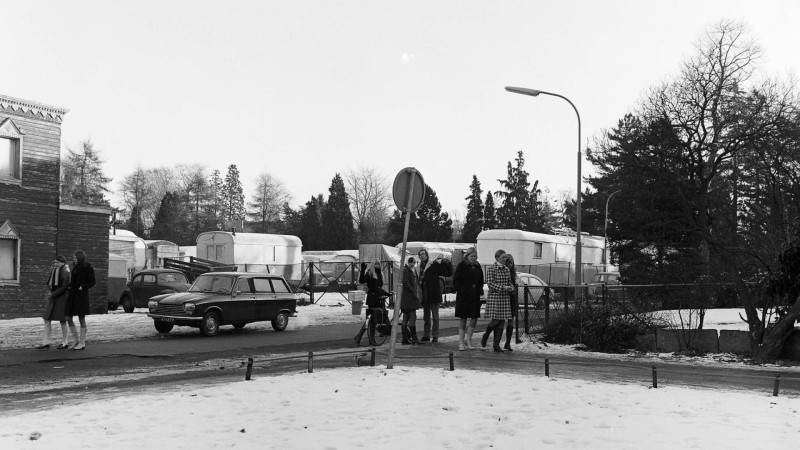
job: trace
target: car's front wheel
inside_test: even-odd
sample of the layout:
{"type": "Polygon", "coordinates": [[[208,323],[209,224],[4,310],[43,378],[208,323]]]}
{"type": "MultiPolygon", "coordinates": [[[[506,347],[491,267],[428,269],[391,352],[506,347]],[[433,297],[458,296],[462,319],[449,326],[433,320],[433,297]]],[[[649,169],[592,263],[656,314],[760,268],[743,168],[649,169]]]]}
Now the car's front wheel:
{"type": "Polygon", "coordinates": [[[154,320],[154,325],[157,332],[162,333],[168,333],[173,329],[174,325],[173,323],[169,323],[157,320],[154,320]]]}
{"type": "Polygon", "coordinates": [[[276,331],[281,331],[285,330],[288,324],[289,318],[288,314],[285,312],[280,312],[271,322],[272,328],[276,331]]]}
{"type": "Polygon", "coordinates": [[[219,331],[220,323],[220,318],[217,312],[212,311],[205,314],[200,324],[200,329],[203,335],[208,336],[212,336],[216,335],[219,331]]]}
{"type": "Polygon", "coordinates": [[[132,313],[134,310],[134,306],[133,299],[131,296],[127,295],[122,298],[121,303],[121,304],[123,308],[126,313],[132,313]]]}

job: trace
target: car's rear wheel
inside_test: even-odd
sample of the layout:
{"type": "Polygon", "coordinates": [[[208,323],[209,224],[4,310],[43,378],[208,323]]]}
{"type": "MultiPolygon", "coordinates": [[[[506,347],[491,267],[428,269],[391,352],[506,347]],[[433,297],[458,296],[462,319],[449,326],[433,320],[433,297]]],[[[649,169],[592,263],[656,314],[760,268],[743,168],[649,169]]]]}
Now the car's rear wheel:
{"type": "Polygon", "coordinates": [[[157,332],[162,333],[168,333],[173,329],[174,325],[173,323],[169,323],[157,320],[154,320],[154,325],[157,332]]]}
{"type": "Polygon", "coordinates": [[[217,312],[212,311],[205,314],[200,324],[200,329],[203,335],[208,336],[212,336],[216,335],[219,331],[220,323],[220,318],[217,312]]]}
{"type": "Polygon", "coordinates": [[[121,304],[123,308],[126,313],[132,313],[134,310],[134,306],[133,299],[131,296],[127,295],[121,299],[121,304]]]}
{"type": "Polygon", "coordinates": [[[288,324],[289,319],[289,315],[285,312],[280,312],[271,322],[272,328],[276,331],[281,331],[285,330],[288,324]]]}
{"type": "Polygon", "coordinates": [[[233,326],[236,329],[241,329],[245,327],[246,325],[246,323],[244,322],[236,322],[238,323],[234,323],[233,326]]]}

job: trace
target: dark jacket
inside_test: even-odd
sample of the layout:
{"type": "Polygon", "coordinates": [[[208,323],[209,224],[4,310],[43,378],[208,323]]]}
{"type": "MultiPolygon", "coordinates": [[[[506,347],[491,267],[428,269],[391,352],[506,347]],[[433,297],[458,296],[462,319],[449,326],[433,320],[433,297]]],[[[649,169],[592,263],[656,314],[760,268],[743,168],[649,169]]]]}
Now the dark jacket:
{"type": "Polygon", "coordinates": [[[453,279],[453,283],[456,293],[455,316],[461,318],[480,318],[481,298],[483,294],[484,277],[482,269],[479,263],[471,263],[467,261],[463,261],[457,265],[453,279]]]}
{"type": "Polygon", "coordinates": [[[421,304],[418,293],[417,284],[418,286],[417,276],[414,270],[410,268],[407,265],[403,267],[402,291],[401,308],[403,310],[416,310],[420,308],[421,304]]]}
{"type": "Polygon", "coordinates": [[[451,276],[453,273],[452,263],[448,260],[442,260],[439,262],[429,260],[420,265],[420,282],[422,293],[422,304],[425,306],[426,302],[435,303],[442,303],[442,290],[440,284],[440,276],[443,277],[451,276]]]}
{"type": "Polygon", "coordinates": [[[94,270],[90,263],[84,263],[73,266],[66,311],[66,316],[77,316],[90,314],[90,299],[88,290],[96,285],[94,270]]]}
{"type": "Polygon", "coordinates": [[[387,298],[387,294],[383,289],[383,278],[380,268],[376,269],[376,273],[377,279],[372,277],[366,269],[366,265],[362,264],[361,271],[359,278],[359,283],[366,284],[367,288],[366,306],[369,308],[385,308],[385,298],[387,298]]]}
{"type": "MultiPolygon", "coordinates": [[[[65,321],[65,312],[68,295],[68,290],[70,282],[70,270],[65,264],[63,267],[53,270],[58,270],[58,274],[54,284],[49,287],[51,291],[47,303],[43,317],[46,320],[65,321]]],[[[50,281],[48,276],[48,283],[50,281]]]]}

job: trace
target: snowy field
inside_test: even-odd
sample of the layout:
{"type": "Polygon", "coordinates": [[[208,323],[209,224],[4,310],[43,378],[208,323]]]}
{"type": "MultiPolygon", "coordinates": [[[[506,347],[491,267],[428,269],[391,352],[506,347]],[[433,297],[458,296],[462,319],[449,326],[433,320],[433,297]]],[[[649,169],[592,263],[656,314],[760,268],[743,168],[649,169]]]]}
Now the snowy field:
{"type": "MultiPolygon", "coordinates": [[[[800,399],[787,396],[774,397],[764,394],[667,386],[653,389],[643,385],[622,385],[494,372],[395,367],[391,370],[381,366],[324,370],[268,376],[216,385],[213,390],[188,385],[162,392],[157,389],[92,397],[87,395],[85,402],[60,405],[54,397],[53,407],[6,416],[0,410],[0,449],[131,449],[149,446],[156,448],[295,448],[299,449],[406,448],[428,449],[449,448],[591,448],[595,449],[758,448],[788,448],[800,440],[800,399]]],[[[155,333],[143,309],[133,314],[114,313],[89,317],[89,342],[134,339],[155,333]]],[[[325,297],[319,304],[298,307],[298,317],[290,320],[291,327],[358,322],[347,302],[325,297]]],[[[30,348],[40,340],[41,319],[0,320],[0,348],[30,348]]],[[[736,310],[713,310],[706,318],[706,328],[743,329],[736,310]]],[[[571,347],[527,342],[515,347],[516,351],[544,354],[581,354],[571,347]]],[[[683,358],[688,364],[740,364],[741,360],[723,355],[709,355],[703,358],[683,358]]],[[[681,359],[669,354],[607,355],[611,358],[681,359]]],[[[455,336],[442,339],[442,346],[455,346],[455,336]]],[[[444,309],[442,316],[452,315],[453,309],[444,309]]],[[[187,328],[177,332],[198,333],[187,328]]]]}

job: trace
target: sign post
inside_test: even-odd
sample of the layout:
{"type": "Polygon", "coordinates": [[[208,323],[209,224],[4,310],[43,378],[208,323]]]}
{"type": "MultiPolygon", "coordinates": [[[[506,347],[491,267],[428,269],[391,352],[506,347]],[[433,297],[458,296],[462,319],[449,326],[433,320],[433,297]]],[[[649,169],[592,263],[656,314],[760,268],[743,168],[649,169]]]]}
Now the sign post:
{"type": "MultiPolygon", "coordinates": [[[[398,172],[393,185],[393,197],[396,205],[405,215],[402,247],[401,248],[401,270],[405,270],[405,256],[407,245],[410,215],[422,205],[425,194],[425,184],[420,172],[412,167],[408,167],[398,172]]],[[[392,369],[395,354],[397,327],[400,315],[403,292],[401,275],[399,284],[395,284],[394,288],[395,294],[394,311],[390,336],[390,348],[387,369],[392,369]]]]}

